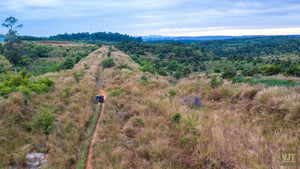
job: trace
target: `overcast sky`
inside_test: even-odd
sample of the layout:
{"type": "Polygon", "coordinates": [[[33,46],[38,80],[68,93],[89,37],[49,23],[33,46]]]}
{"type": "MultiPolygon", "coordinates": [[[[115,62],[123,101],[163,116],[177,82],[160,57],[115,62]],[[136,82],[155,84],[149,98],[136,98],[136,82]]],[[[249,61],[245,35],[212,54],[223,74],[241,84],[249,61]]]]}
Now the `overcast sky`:
{"type": "MultiPolygon", "coordinates": [[[[23,35],[46,36],[62,33],[93,32],[107,31],[108,32],[118,32],[136,36],[153,35],[190,36],[217,35],[265,35],[300,34],[300,0],[126,0],[32,0],[0,0],[0,20],[4,21],[6,17],[12,16],[16,17],[25,26],[18,31],[23,35]]],[[[4,27],[0,27],[1,35],[7,31],[4,27]]]]}

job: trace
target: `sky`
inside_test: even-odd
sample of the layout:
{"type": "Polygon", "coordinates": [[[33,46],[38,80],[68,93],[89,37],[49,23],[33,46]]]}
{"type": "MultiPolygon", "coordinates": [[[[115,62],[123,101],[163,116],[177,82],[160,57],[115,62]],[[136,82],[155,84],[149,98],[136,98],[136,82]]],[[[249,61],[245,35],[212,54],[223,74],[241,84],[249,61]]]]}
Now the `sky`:
{"type": "MultiPolygon", "coordinates": [[[[300,35],[300,0],[0,0],[0,21],[3,22],[7,17],[12,16],[18,19],[24,26],[17,31],[22,35],[43,36],[47,36],[65,33],[90,32],[117,32],[134,36],[160,35],[171,36],[208,36],[229,35],[233,36],[246,35],[283,35],[296,34],[300,35]]],[[[0,34],[4,34],[8,30],[4,27],[0,27],[0,34]]]]}

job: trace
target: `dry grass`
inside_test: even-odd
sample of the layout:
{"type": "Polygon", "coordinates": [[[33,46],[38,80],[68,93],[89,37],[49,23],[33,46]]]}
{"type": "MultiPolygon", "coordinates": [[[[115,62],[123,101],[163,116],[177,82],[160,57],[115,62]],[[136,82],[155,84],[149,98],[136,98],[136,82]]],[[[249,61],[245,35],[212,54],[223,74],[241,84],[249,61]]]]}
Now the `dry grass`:
{"type": "Polygon", "coordinates": [[[105,122],[101,127],[93,158],[94,168],[273,168],[280,168],[279,152],[284,147],[296,147],[300,144],[298,137],[300,133],[298,128],[299,122],[299,89],[280,87],[265,88],[261,86],[235,85],[228,82],[214,89],[209,86],[210,78],[196,76],[180,80],[175,87],[170,82],[175,79],[148,74],[148,84],[141,84],[139,80],[143,73],[138,71],[137,66],[129,57],[115,50],[112,55],[117,65],[125,63],[134,68],[133,73],[128,74],[121,70],[115,68],[105,69],[104,74],[104,86],[107,93],[120,89],[122,89],[120,96],[109,96],[106,102],[107,108],[104,116],[105,122]],[[201,96],[203,108],[195,109],[181,103],[179,98],[201,96]],[[172,123],[172,116],[177,113],[182,115],[181,122],[177,124],[172,123]],[[175,97],[170,98],[167,93],[171,89],[176,92],[175,97]],[[144,125],[137,125],[137,119],[142,119],[144,125]],[[133,141],[132,145],[128,145],[129,140],[133,141]],[[122,58],[122,63],[118,61],[122,58]]]}
{"type": "Polygon", "coordinates": [[[95,106],[92,99],[95,94],[95,81],[99,75],[100,66],[102,54],[94,54],[98,51],[105,51],[107,47],[102,47],[91,54],[76,65],[73,70],[67,70],[59,72],[45,74],[43,76],[55,81],[56,87],[52,92],[39,95],[34,94],[29,98],[27,107],[24,104],[23,94],[19,93],[12,93],[9,99],[1,101],[0,112],[1,119],[0,122],[0,128],[6,128],[6,130],[0,130],[1,139],[0,168],[9,165],[24,165],[25,156],[27,151],[48,152],[48,158],[49,168],[71,168],[78,160],[81,151],[80,144],[81,139],[84,139],[84,134],[94,111],[95,106]],[[56,123],[55,127],[47,139],[43,133],[26,131],[26,128],[32,120],[32,117],[37,113],[39,108],[47,105],[51,105],[55,109],[56,123]],[[76,83],[72,74],[73,71],[82,71],[86,71],[84,76],[79,83],[76,83]],[[89,65],[89,69],[86,69],[85,65],[89,65]]]}
{"type": "MultiPolygon", "coordinates": [[[[244,84],[232,84],[228,81],[216,88],[210,88],[210,77],[200,76],[195,76],[177,81],[177,85],[173,85],[173,78],[150,74],[146,73],[147,83],[140,82],[143,73],[138,70],[138,65],[132,61],[130,57],[114,49],[111,54],[116,66],[103,70],[102,74],[104,91],[109,94],[106,100],[106,107],[101,126],[98,132],[98,138],[94,146],[93,163],[94,168],[199,168],[280,168],[279,152],[282,148],[289,147],[293,148],[300,145],[299,135],[300,93],[299,87],[275,87],[251,86],[244,84]],[[199,108],[193,108],[180,102],[180,98],[200,96],[203,107],[199,108]],[[180,123],[171,122],[174,114],[181,114],[180,123]],[[133,69],[117,69],[116,67],[122,64],[126,64],[133,69]],[[175,91],[176,95],[171,97],[168,93],[171,89],[175,91]],[[109,95],[116,90],[122,91],[118,94],[109,95]]],[[[0,146],[0,164],[17,163],[22,166],[24,152],[46,150],[49,154],[49,168],[72,168],[79,158],[82,143],[86,130],[95,108],[92,101],[95,93],[95,80],[99,79],[99,68],[102,58],[107,57],[108,47],[102,47],[77,64],[74,69],[45,75],[56,82],[56,89],[49,93],[41,95],[32,95],[28,106],[24,106],[23,97],[20,93],[11,94],[11,99],[1,101],[0,108],[0,143],[3,143],[9,147],[0,146]],[[57,124],[47,141],[44,135],[22,130],[31,117],[38,112],[38,106],[54,105],[57,124]],[[85,70],[85,74],[79,83],[75,82],[71,72],[85,70]],[[31,142],[29,150],[25,145],[31,142]],[[19,123],[22,119],[26,122],[19,123]],[[87,70],[85,65],[90,66],[87,70]]]]}

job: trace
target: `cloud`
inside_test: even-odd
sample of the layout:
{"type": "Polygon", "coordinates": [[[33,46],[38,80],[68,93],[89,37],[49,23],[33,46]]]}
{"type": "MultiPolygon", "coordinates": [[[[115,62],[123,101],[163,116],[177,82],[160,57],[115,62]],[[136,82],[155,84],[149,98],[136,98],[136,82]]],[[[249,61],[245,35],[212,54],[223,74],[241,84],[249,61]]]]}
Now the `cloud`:
{"type": "Polygon", "coordinates": [[[291,28],[300,26],[300,2],[297,0],[288,0],[284,1],[280,0],[207,0],[203,1],[195,0],[116,0],[74,0],[70,1],[64,0],[0,0],[0,19],[3,20],[8,16],[14,16],[18,18],[20,22],[24,24],[23,32],[32,32],[34,26],[35,32],[40,31],[39,33],[52,34],[51,32],[90,31],[116,31],[136,35],[140,34],[167,33],[166,29],[179,30],[174,33],[183,33],[209,31],[214,31],[212,29],[228,28],[232,29],[236,28],[246,30],[247,27],[249,32],[253,32],[252,29],[261,29],[262,31],[266,28],[283,28],[281,27],[291,28]]]}
{"type": "Polygon", "coordinates": [[[170,36],[221,36],[219,35],[228,36],[233,36],[252,35],[279,35],[296,34],[300,34],[300,27],[296,27],[276,28],[245,28],[225,27],[211,27],[209,28],[168,28],[159,30],[159,34],[161,35],[170,36]]]}

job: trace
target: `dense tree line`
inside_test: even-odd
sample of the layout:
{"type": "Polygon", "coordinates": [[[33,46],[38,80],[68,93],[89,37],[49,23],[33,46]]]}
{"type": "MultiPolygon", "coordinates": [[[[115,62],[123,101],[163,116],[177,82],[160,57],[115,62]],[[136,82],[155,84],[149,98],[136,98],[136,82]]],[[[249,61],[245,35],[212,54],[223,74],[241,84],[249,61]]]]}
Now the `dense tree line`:
{"type": "Polygon", "coordinates": [[[66,40],[70,41],[75,40],[96,41],[103,41],[122,42],[131,41],[138,42],[142,42],[142,38],[140,37],[133,37],[126,34],[115,33],[107,32],[98,32],[94,33],[82,32],[83,33],[78,33],[66,34],[68,33],[63,34],[59,34],[54,36],[50,36],[49,39],[50,40],[66,40]]]}

